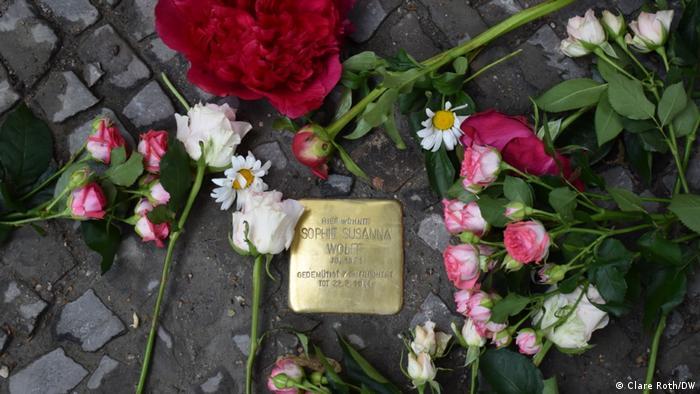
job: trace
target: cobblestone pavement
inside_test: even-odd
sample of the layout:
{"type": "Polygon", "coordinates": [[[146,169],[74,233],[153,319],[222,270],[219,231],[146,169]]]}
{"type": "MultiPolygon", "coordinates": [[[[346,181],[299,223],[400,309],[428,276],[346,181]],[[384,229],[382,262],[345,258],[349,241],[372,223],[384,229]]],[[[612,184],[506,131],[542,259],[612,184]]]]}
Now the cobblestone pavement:
{"type": "MultiPolygon", "coordinates": [[[[126,237],[113,270],[100,277],[97,256],[86,248],[74,223],[48,223],[46,237],[29,228],[21,229],[0,252],[0,393],[53,392],[132,392],[137,378],[164,252],[142,244],[133,234],[126,237]],[[140,325],[133,323],[133,315],[140,317],[140,325]]],[[[155,127],[174,128],[173,113],[181,110],[159,81],[160,72],[166,72],[191,102],[215,99],[185,82],[186,61],[165,46],[154,32],[153,11],[155,0],[0,0],[0,116],[22,100],[51,125],[57,147],[57,160],[62,161],[78,148],[89,130],[89,121],[99,114],[113,115],[132,136],[155,127]]],[[[294,161],[289,148],[292,134],[272,131],[274,112],[262,102],[241,102],[240,115],[256,127],[243,145],[261,158],[275,160],[267,182],[291,197],[348,196],[355,198],[397,198],[405,205],[406,267],[405,306],[398,315],[385,317],[340,315],[294,314],[287,308],[286,281],[268,282],[264,298],[263,329],[292,326],[300,330],[313,330],[312,338],[336,358],[335,330],[345,335],[394,380],[409,388],[399,369],[402,344],[397,335],[429,314],[445,329],[453,318],[450,286],[442,272],[440,251],[449,240],[440,220],[439,199],[430,192],[416,145],[399,153],[381,132],[348,147],[358,163],[383,181],[382,190],[374,190],[338,169],[328,182],[318,182],[294,161]]],[[[225,240],[230,220],[203,191],[177,251],[156,348],[149,388],[152,393],[204,392],[241,393],[248,341],[250,262],[232,253],[225,240]]],[[[420,60],[470,37],[537,0],[359,0],[353,15],[356,26],[349,52],[369,49],[388,56],[403,47],[420,60]]],[[[519,48],[523,53],[467,86],[482,109],[493,107],[512,114],[529,111],[528,97],[564,79],[590,74],[590,64],[563,57],[557,50],[567,17],[591,7],[615,6],[627,14],[635,13],[642,0],[596,1],[583,0],[551,17],[527,26],[494,43],[476,60],[474,67],[519,48]]],[[[552,355],[544,365],[545,376],[557,375],[563,393],[611,393],[615,381],[643,380],[649,336],[636,316],[615,321],[593,338],[597,346],[583,356],[552,355]]],[[[658,379],[700,379],[700,277],[691,279],[687,301],[673,314],[662,342],[658,379]]],[[[266,339],[259,363],[259,380],[277,356],[294,350],[299,344],[293,335],[277,332],[266,339]]],[[[455,370],[441,375],[446,394],[464,392],[463,354],[456,353],[442,365],[455,370]]],[[[602,168],[606,180],[641,193],[647,193],[624,167],[602,168]]],[[[700,188],[700,159],[693,160],[690,178],[695,189],[700,188]]],[[[276,275],[285,278],[286,256],[273,262],[276,275]]],[[[654,193],[665,193],[666,171],[660,171],[654,193]]]]}

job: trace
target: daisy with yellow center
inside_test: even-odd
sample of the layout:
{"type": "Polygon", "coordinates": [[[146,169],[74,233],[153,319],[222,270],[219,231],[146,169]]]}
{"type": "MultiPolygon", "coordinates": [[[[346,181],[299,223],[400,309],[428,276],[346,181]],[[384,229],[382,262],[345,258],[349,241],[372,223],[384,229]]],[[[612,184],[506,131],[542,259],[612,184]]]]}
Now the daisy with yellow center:
{"type": "Polygon", "coordinates": [[[211,195],[217,203],[221,203],[221,209],[226,210],[230,208],[235,200],[238,211],[242,207],[245,201],[249,196],[251,192],[262,192],[267,190],[268,186],[263,182],[262,177],[266,175],[271,165],[269,160],[263,165],[259,159],[258,161],[250,151],[246,157],[240,155],[231,157],[231,167],[224,172],[225,178],[218,178],[211,181],[218,186],[213,190],[211,195]]]}
{"type": "Polygon", "coordinates": [[[426,114],[428,118],[422,122],[423,129],[419,130],[417,134],[421,139],[421,145],[424,149],[429,150],[434,152],[438,151],[443,143],[447,150],[452,150],[460,143],[459,138],[462,134],[460,127],[461,124],[468,116],[457,116],[456,111],[466,108],[468,104],[452,108],[452,104],[448,100],[445,104],[444,108],[435,112],[426,107],[426,114]]]}

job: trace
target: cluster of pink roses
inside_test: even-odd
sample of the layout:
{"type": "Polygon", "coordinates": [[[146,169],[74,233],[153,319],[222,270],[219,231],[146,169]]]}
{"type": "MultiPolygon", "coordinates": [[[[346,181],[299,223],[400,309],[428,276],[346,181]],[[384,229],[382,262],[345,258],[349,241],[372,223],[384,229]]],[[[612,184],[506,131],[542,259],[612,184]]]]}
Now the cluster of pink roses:
{"type": "MultiPolygon", "coordinates": [[[[144,242],[153,241],[159,248],[164,246],[163,240],[169,236],[170,224],[166,222],[155,224],[146,215],[157,206],[169,203],[170,196],[159,181],[160,162],[168,147],[168,132],[151,130],[141,135],[137,150],[143,157],[143,166],[147,172],[138,182],[139,189],[135,192],[143,196],[135,208],[135,217],[130,221],[134,223],[136,232],[141,236],[144,242]]],[[[82,185],[74,185],[69,202],[70,211],[73,218],[81,220],[98,219],[103,219],[107,213],[108,207],[108,201],[102,188],[98,182],[88,180],[90,176],[86,176],[82,185]]],[[[116,126],[108,118],[97,118],[93,124],[93,131],[88,137],[85,148],[89,154],[89,159],[108,165],[111,163],[113,151],[118,148],[127,148],[125,140],[116,126]]]]}

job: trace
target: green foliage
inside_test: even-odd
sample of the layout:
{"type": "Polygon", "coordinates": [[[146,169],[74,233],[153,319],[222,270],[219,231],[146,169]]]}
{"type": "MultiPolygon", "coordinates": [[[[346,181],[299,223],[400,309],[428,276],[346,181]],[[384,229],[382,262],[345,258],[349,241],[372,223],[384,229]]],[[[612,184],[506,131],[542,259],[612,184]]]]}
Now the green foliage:
{"type": "Polygon", "coordinates": [[[625,248],[621,242],[615,239],[607,239],[596,249],[594,263],[589,267],[588,276],[591,282],[595,285],[607,304],[620,304],[624,302],[627,289],[627,284],[625,278],[634,258],[634,254],[625,248]]]}
{"type": "Polygon", "coordinates": [[[496,302],[492,309],[492,312],[490,320],[496,323],[505,323],[508,317],[516,315],[522,311],[529,303],[530,299],[513,292],[509,292],[506,297],[496,302]]]}
{"type": "Polygon", "coordinates": [[[687,100],[687,103],[684,109],[674,118],[672,123],[677,137],[683,137],[688,135],[698,127],[698,123],[700,120],[700,111],[699,111],[696,103],[692,100],[687,100]]]}
{"type": "Polygon", "coordinates": [[[646,212],[642,205],[642,201],[640,197],[632,192],[626,189],[615,187],[608,187],[607,190],[610,194],[618,206],[622,211],[631,212],[638,211],[642,212],[646,212]]]}
{"type": "Polygon", "coordinates": [[[160,164],[160,181],[165,190],[170,194],[170,200],[168,204],[173,211],[177,211],[184,203],[186,198],[189,193],[193,180],[193,176],[190,167],[190,158],[185,149],[183,144],[178,140],[171,137],[169,141],[168,149],[166,153],[162,158],[160,164]]]}
{"type": "Polygon", "coordinates": [[[655,106],[646,96],[642,85],[639,81],[630,79],[620,74],[614,74],[609,81],[609,87],[608,91],[610,103],[617,113],[628,118],[638,120],[648,119],[654,116],[655,112],[655,106]]]}
{"type": "Polygon", "coordinates": [[[531,186],[521,178],[506,176],[504,182],[503,188],[505,197],[511,201],[521,202],[527,206],[532,207],[534,203],[534,194],[531,186]]]}
{"type": "Polygon", "coordinates": [[[575,211],[577,206],[577,193],[568,187],[560,187],[552,190],[549,194],[549,203],[560,216],[564,220],[568,221],[573,220],[575,211]]]}
{"type": "Polygon", "coordinates": [[[400,390],[379,372],[355,349],[343,338],[339,335],[339,340],[343,353],[343,359],[348,377],[352,381],[365,386],[374,393],[381,394],[401,394],[400,390]]]}
{"type": "Polygon", "coordinates": [[[598,103],[595,114],[595,127],[598,144],[600,146],[616,138],[623,129],[623,125],[621,117],[616,113],[610,104],[607,93],[604,93],[598,103]]]}
{"type": "Polygon", "coordinates": [[[648,261],[652,262],[656,265],[663,266],[681,266],[685,263],[682,258],[682,252],[679,245],[666,239],[658,232],[654,231],[645,234],[638,239],[637,243],[641,250],[643,257],[648,261]]]}
{"type": "Polygon", "coordinates": [[[175,220],[175,214],[166,204],[157,206],[147,214],[148,219],[154,224],[159,224],[167,222],[171,222],[175,220]]]}
{"type": "Polygon", "coordinates": [[[674,196],[668,209],[675,214],[680,220],[686,226],[697,233],[700,233],[700,196],[692,194],[681,194],[674,196]]]}
{"type": "Polygon", "coordinates": [[[686,108],[687,102],[687,96],[682,82],[679,82],[668,87],[664,92],[658,105],[657,114],[662,125],[666,126],[679,114],[686,108]]]}
{"type": "Polygon", "coordinates": [[[104,220],[96,221],[91,220],[81,222],[81,227],[84,240],[87,246],[101,255],[101,271],[103,275],[110,269],[112,265],[121,240],[121,232],[119,228],[109,221],[104,220]]]}
{"type": "Polygon", "coordinates": [[[543,94],[535,100],[539,108],[549,112],[560,112],[577,109],[593,105],[599,102],[602,93],[607,89],[607,85],[599,83],[591,79],[582,78],[565,81],[555,86],[543,94]]]}
{"type": "Polygon", "coordinates": [[[334,146],[337,150],[345,166],[351,173],[360,178],[367,180],[370,178],[355,162],[349,154],[343,147],[334,140],[332,142],[334,146]]]}
{"type": "Polygon", "coordinates": [[[105,176],[113,183],[119,186],[128,187],[132,185],[143,172],[143,157],[140,153],[134,152],[131,155],[128,160],[125,160],[126,152],[124,147],[120,147],[113,150],[109,169],[105,172],[105,176]]]}
{"type": "Polygon", "coordinates": [[[483,217],[488,223],[495,227],[505,227],[508,221],[505,215],[505,205],[507,205],[509,201],[502,198],[493,198],[485,194],[481,194],[477,202],[483,217]]]}
{"type": "Polygon", "coordinates": [[[520,354],[507,349],[503,349],[495,350],[490,348],[481,356],[479,365],[484,377],[491,386],[494,391],[500,394],[541,394],[544,388],[544,384],[542,374],[534,365],[530,359],[520,354]]]}
{"type": "Polygon", "coordinates": [[[452,163],[444,146],[441,146],[437,152],[425,151],[425,164],[429,181],[431,188],[441,196],[447,196],[449,190],[455,181],[456,171],[452,163]]]}

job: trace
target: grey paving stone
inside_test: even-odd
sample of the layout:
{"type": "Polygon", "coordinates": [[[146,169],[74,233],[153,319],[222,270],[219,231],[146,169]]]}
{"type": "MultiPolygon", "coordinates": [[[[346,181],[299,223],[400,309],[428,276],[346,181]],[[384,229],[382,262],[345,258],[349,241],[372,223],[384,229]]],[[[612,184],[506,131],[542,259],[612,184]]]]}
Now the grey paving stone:
{"type": "Polygon", "coordinates": [[[453,314],[450,309],[440,297],[430,291],[429,293],[421,305],[419,310],[412,318],[409,326],[412,330],[417,325],[421,325],[430,320],[436,323],[436,327],[441,331],[448,333],[451,333],[450,325],[454,321],[460,329],[464,319],[453,314]]]}
{"type": "Polygon", "coordinates": [[[62,22],[60,27],[71,33],[79,33],[96,22],[99,18],[99,11],[87,0],[37,0],[48,9],[62,22]]]}
{"type": "Polygon", "coordinates": [[[524,43],[520,47],[523,51],[518,57],[512,60],[520,64],[520,68],[527,81],[541,91],[549,88],[564,79],[571,79],[580,78],[586,75],[586,71],[573,60],[562,53],[559,49],[561,40],[550,26],[545,24],[539,29],[524,43]],[[549,67],[551,71],[542,68],[543,64],[549,67]]]}
{"type": "Polygon", "coordinates": [[[195,392],[205,394],[222,393],[220,394],[238,392],[238,390],[234,380],[226,369],[222,367],[217,369],[195,388],[195,392]]]}
{"type": "Polygon", "coordinates": [[[173,345],[173,342],[171,334],[164,328],[160,325],[157,332],[158,339],[163,342],[163,343],[168,349],[172,349],[173,345]]]}
{"type": "Polygon", "coordinates": [[[129,46],[115,31],[111,25],[104,25],[87,34],[82,40],[78,49],[78,55],[84,64],[99,62],[106,75],[106,81],[111,85],[118,88],[127,89],[150,77],[151,73],[147,66],[143,63],[129,46]]]}
{"type": "Polygon", "coordinates": [[[351,193],[354,182],[354,178],[348,176],[336,174],[331,174],[326,181],[321,181],[320,187],[321,195],[325,197],[338,197],[347,196],[351,193]]]}
{"type": "Polygon", "coordinates": [[[250,336],[247,334],[238,334],[233,336],[233,342],[234,342],[236,346],[245,357],[249,354],[250,340],[250,336]]]}
{"type": "MultiPolygon", "coordinates": [[[[474,98],[477,105],[477,110],[483,110],[493,108],[505,113],[514,114],[527,113],[531,108],[531,103],[527,97],[537,95],[537,90],[529,82],[517,64],[518,58],[510,61],[504,62],[492,68],[474,80],[474,84],[479,88],[479,92],[472,91],[472,94],[479,93],[474,98]]],[[[488,48],[481,53],[472,64],[472,70],[477,70],[512,52],[504,47],[497,46],[488,48]]]]}
{"type": "Polygon", "coordinates": [[[615,2],[616,7],[626,15],[631,15],[645,4],[643,0],[619,0],[615,2]]]}
{"type": "Polygon", "coordinates": [[[152,125],[156,123],[161,122],[173,116],[175,112],[171,102],[160,87],[156,81],[151,81],[134,96],[124,109],[123,113],[134,125],[139,128],[152,125]]]}
{"type": "Polygon", "coordinates": [[[668,320],[667,325],[664,331],[664,337],[668,338],[672,338],[679,334],[683,330],[684,324],[684,319],[682,315],[675,309],[670,315],[668,320]]]}
{"type": "Polygon", "coordinates": [[[356,42],[361,43],[367,41],[375,32],[387,16],[389,14],[378,0],[359,0],[350,13],[349,18],[353,24],[354,30],[349,37],[356,42]]]}
{"type": "Polygon", "coordinates": [[[21,333],[29,337],[34,331],[37,324],[37,320],[43,311],[47,308],[48,304],[43,300],[32,290],[19,281],[7,278],[5,279],[0,279],[0,293],[2,302],[0,304],[0,326],[6,325],[12,328],[14,333],[21,333]]]}
{"type": "Polygon", "coordinates": [[[166,62],[174,58],[177,54],[177,52],[169,48],[158,36],[150,40],[147,50],[159,61],[162,62],[166,62]]]}
{"type": "Polygon", "coordinates": [[[0,54],[7,62],[9,66],[23,83],[28,86],[33,84],[49,65],[49,60],[58,45],[58,37],[47,23],[37,16],[32,6],[25,0],[9,0],[8,5],[4,12],[0,14],[0,54]]]}
{"type": "Polygon", "coordinates": [[[686,180],[688,181],[689,187],[691,190],[697,193],[700,192],[700,141],[696,141],[695,147],[691,155],[686,172],[686,180]]]}
{"type": "Polygon", "coordinates": [[[493,25],[512,15],[513,15],[522,10],[522,7],[518,4],[516,0],[491,0],[477,8],[479,12],[485,22],[489,25],[493,25]]]}
{"type": "Polygon", "coordinates": [[[116,336],[124,332],[125,326],[117,316],[110,310],[103,303],[96,295],[93,290],[89,289],[77,299],[65,305],[62,310],[55,328],[56,335],[61,339],[71,340],[79,344],[84,351],[95,352],[116,336]]]}
{"type": "Polygon", "coordinates": [[[140,41],[145,37],[155,33],[155,18],[154,11],[157,0],[123,0],[117,9],[118,12],[124,15],[127,21],[128,33],[135,39],[140,41]]]}
{"type": "Polygon", "coordinates": [[[422,220],[419,226],[418,235],[425,243],[433,249],[441,252],[449,245],[450,235],[447,231],[442,217],[437,214],[431,214],[422,220]]]}
{"type": "Polygon", "coordinates": [[[264,143],[254,148],[253,152],[256,158],[264,162],[269,160],[272,164],[272,168],[282,170],[286,168],[288,163],[286,156],[280,147],[279,143],[276,141],[271,141],[273,142],[264,143]]]}
{"type": "Polygon", "coordinates": [[[101,67],[100,63],[96,62],[94,63],[90,63],[85,65],[83,69],[83,77],[88,87],[92,87],[104,74],[104,72],[101,67]]]}
{"type": "Polygon", "coordinates": [[[407,12],[398,23],[391,27],[390,34],[395,49],[403,48],[415,58],[420,61],[424,60],[438,53],[438,49],[429,37],[425,35],[421,28],[419,20],[415,13],[407,12]]]}
{"type": "Polygon", "coordinates": [[[15,373],[10,377],[9,384],[9,394],[26,394],[30,393],[53,394],[67,393],[81,382],[89,372],[82,366],[66,355],[63,349],[60,347],[42,356],[23,369],[15,373]]]}
{"type": "Polygon", "coordinates": [[[73,154],[79,150],[92,132],[92,122],[98,117],[106,117],[112,120],[119,129],[122,135],[130,146],[134,147],[135,142],[128,130],[121,122],[115,113],[110,108],[103,107],[94,113],[86,122],[74,129],[74,131],[68,136],[68,143],[69,153],[73,154]]]}
{"type": "Polygon", "coordinates": [[[435,25],[447,35],[451,45],[455,45],[458,43],[472,38],[484,31],[487,27],[478,12],[473,8],[469,7],[464,0],[442,0],[440,1],[431,1],[426,3],[430,12],[431,18],[435,25]]]}
{"type": "Polygon", "coordinates": [[[615,167],[605,171],[600,174],[605,181],[607,187],[617,187],[629,190],[634,192],[634,182],[631,174],[628,170],[623,167],[615,167]]]}
{"type": "Polygon", "coordinates": [[[50,121],[59,123],[82,111],[91,107],[99,101],[78,78],[72,71],[57,71],[51,73],[46,82],[37,90],[36,100],[50,121]]]}
{"type": "Polygon", "coordinates": [[[4,67],[0,63],[0,115],[7,111],[9,109],[18,101],[20,97],[12,87],[10,84],[9,77],[4,67]]]}
{"type": "Polygon", "coordinates": [[[104,355],[101,359],[98,366],[92,374],[89,379],[87,383],[87,388],[91,390],[95,390],[99,388],[102,384],[105,377],[113,371],[119,366],[119,362],[111,358],[107,355],[104,355]]]}

